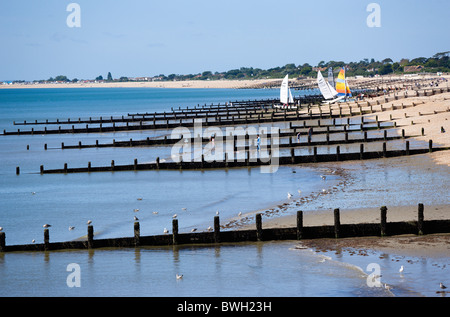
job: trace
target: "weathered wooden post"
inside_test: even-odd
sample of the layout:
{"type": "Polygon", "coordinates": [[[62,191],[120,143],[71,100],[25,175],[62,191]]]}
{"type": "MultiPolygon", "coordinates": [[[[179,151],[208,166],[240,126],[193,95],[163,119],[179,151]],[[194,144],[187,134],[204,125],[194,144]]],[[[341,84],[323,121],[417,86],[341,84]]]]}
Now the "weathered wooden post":
{"type": "Polygon", "coordinates": [[[380,209],[381,213],[380,222],[381,235],[382,237],[387,235],[386,229],[387,219],[387,208],[386,206],[382,206],[380,209]]]}
{"type": "Polygon", "coordinates": [[[387,156],[386,143],[387,142],[383,142],[383,157],[386,157],[387,156]]]}
{"type": "Polygon", "coordinates": [[[138,161],[136,157],[134,160],[134,171],[138,170],[137,169],[138,161]]]}
{"type": "Polygon", "coordinates": [[[313,147],[313,161],[316,162],[317,162],[317,147],[313,147]]]}
{"type": "Polygon", "coordinates": [[[46,228],[44,230],[44,250],[46,251],[50,249],[49,236],[49,230],[50,229],[46,228]]]}
{"type": "Polygon", "coordinates": [[[340,146],[337,146],[336,149],[336,160],[339,161],[340,161],[340,146]]]}
{"type": "Polygon", "coordinates": [[[335,208],[337,209],[334,209],[334,222],[335,234],[335,238],[339,238],[340,236],[340,212],[339,208],[335,208]]]}
{"type": "Polygon", "coordinates": [[[405,150],[407,157],[409,154],[409,141],[406,141],[405,144],[405,150]]]}
{"type": "Polygon", "coordinates": [[[94,230],[92,225],[88,225],[87,228],[87,237],[88,247],[89,249],[94,248],[94,230]]]}
{"type": "Polygon", "coordinates": [[[67,163],[64,163],[64,173],[67,173],[68,169],[68,167],[67,163]]]}
{"type": "Polygon", "coordinates": [[[214,219],[214,239],[215,243],[220,243],[220,220],[219,216],[215,216],[214,219]]]}
{"type": "Polygon", "coordinates": [[[18,165],[16,168],[16,175],[19,175],[20,173],[20,168],[18,165]]]}
{"type": "Polygon", "coordinates": [[[424,233],[424,205],[421,203],[419,203],[418,206],[418,233],[419,235],[423,235],[424,233]]]}
{"type": "Polygon", "coordinates": [[[134,224],[134,238],[135,246],[139,246],[140,244],[140,225],[138,221],[135,221],[134,224]]]}
{"type": "Polygon", "coordinates": [[[111,170],[114,171],[115,167],[115,161],[113,160],[111,160],[111,170]]]}
{"type": "Polygon", "coordinates": [[[40,174],[43,174],[44,172],[44,166],[42,165],[40,165],[40,174]]]}
{"type": "Polygon", "coordinates": [[[0,252],[5,252],[6,248],[6,247],[5,240],[6,242],[5,236],[5,232],[0,232],[0,252]]]}
{"type": "Polygon", "coordinates": [[[262,241],[263,239],[262,222],[262,217],[260,213],[259,213],[257,214],[256,215],[256,233],[257,241],[262,241]]]}
{"type": "Polygon", "coordinates": [[[179,244],[178,243],[178,219],[173,219],[172,222],[173,239],[173,245],[179,244]]]}
{"type": "Polygon", "coordinates": [[[297,211],[297,240],[299,240],[303,238],[303,211],[299,210],[301,211],[297,211]]]}
{"type": "Polygon", "coordinates": [[[429,152],[432,153],[433,141],[431,140],[429,140],[429,152]]]}
{"type": "Polygon", "coordinates": [[[360,159],[363,160],[364,156],[364,144],[360,144],[360,159]]]}

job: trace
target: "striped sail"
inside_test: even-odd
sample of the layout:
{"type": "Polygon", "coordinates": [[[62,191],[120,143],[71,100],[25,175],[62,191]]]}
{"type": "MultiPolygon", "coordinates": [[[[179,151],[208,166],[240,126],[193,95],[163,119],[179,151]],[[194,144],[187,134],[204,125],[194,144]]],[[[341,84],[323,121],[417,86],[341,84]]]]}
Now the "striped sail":
{"type": "Polygon", "coordinates": [[[351,92],[346,81],[345,76],[345,68],[342,68],[340,71],[336,81],[336,90],[338,94],[338,96],[351,96],[351,92]]]}

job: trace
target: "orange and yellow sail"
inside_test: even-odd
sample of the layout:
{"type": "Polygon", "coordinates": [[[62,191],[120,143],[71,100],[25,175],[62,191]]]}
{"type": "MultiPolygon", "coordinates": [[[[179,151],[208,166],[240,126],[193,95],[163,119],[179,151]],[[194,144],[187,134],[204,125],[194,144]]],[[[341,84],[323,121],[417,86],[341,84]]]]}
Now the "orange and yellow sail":
{"type": "Polygon", "coordinates": [[[351,96],[351,92],[347,83],[345,76],[345,68],[341,68],[336,81],[336,91],[338,92],[338,96],[351,96]]]}

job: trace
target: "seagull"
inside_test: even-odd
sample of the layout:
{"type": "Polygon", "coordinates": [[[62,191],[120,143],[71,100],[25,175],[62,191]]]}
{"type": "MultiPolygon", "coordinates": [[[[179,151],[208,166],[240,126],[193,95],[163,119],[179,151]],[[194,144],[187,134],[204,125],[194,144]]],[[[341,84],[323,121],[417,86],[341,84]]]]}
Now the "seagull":
{"type": "Polygon", "coordinates": [[[292,195],[292,194],[288,192],[287,194],[287,198],[290,199],[291,199],[292,195]]]}
{"type": "Polygon", "coordinates": [[[207,229],[207,231],[212,231],[213,230],[211,226],[210,225],[207,229]]]}
{"type": "Polygon", "coordinates": [[[3,227],[0,227],[0,233],[3,229],[3,227]]]}
{"type": "Polygon", "coordinates": [[[156,211],[151,212],[154,214],[158,214],[158,212],[156,211]]]}
{"type": "Polygon", "coordinates": [[[322,191],[323,193],[327,193],[326,189],[322,189],[322,191]]]}
{"type": "Polygon", "coordinates": [[[404,269],[404,266],[402,265],[399,270],[400,273],[403,273],[404,269]]]}
{"type": "Polygon", "coordinates": [[[446,289],[447,287],[442,283],[440,283],[440,288],[442,289],[446,289]]]}
{"type": "Polygon", "coordinates": [[[138,209],[134,209],[134,212],[138,212],[140,210],[138,209]]]}
{"type": "Polygon", "coordinates": [[[140,201],[144,198],[137,198],[138,201],[140,201]]]}
{"type": "Polygon", "coordinates": [[[92,220],[88,220],[87,223],[89,226],[92,222],[92,220]]]}
{"type": "Polygon", "coordinates": [[[326,180],[326,176],[324,175],[319,176],[323,179],[321,180],[326,180]]]}
{"type": "Polygon", "coordinates": [[[186,211],[187,209],[188,208],[185,207],[181,208],[183,211],[186,211]]]}
{"type": "Polygon", "coordinates": [[[69,226],[68,230],[70,231],[75,229],[75,227],[73,226],[69,226]]]}
{"type": "Polygon", "coordinates": [[[196,228],[194,228],[190,231],[193,232],[194,232],[198,229],[196,228]]]}
{"type": "Polygon", "coordinates": [[[240,218],[242,216],[242,212],[239,212],[238,215],[240,218]]]}
{"type": "Polygon", "coordinates": [[[34,195],[37,193],[35,192],[30,193],[33,195],[34,195]]]}
{"type": "Polygon", "coordinates": [[[176,279],[179,280],[183,278],[183,275],[181,274],[182,275],[176,274],[176,279]]]}
{"type": "Polygon", "coordinates": [[[392,287],[386,284],[384,284],[384,288],[387,290],[391,290],[392,288],[392,287]]]}
{"type": "Polygon", "coordinates": [[[44,223],[43,228],[48,228],[52,226],[49,224],[45,224],[44,223]]]}
{"type": "Polygon", "coordinates": [[[33,238],[32,243],[35,243],[35,239],[34,240],[33,238]]]}
{"type": "Polygon", "coordinates": [[[300,195],[301,193],[303,192],[299,189],[297,190],[300,195]]]}
{"type": "Polygon", "coordinates": [[[134,218],[135,221],[139,220],[135,215],[134,218]]]}
{"type": "Polygon", "coordinates": [[[219,215],[219,210],[217,210],[216,213],[216,215],[219,215]]]}
{"type": "Polygon", "coordinates": [[[177,214],[175,214],[171,217],[174,219],[177,218],[177,214]]]}

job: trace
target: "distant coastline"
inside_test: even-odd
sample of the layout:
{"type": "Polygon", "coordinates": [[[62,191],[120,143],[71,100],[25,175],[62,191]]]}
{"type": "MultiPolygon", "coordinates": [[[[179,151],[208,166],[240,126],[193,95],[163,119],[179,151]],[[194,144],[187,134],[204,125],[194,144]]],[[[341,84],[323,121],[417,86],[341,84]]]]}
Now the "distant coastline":
{"type": "Polygon", "coordinates": [[[251,88],[257,85],[262,85],[266,83],[281,81],[281,79],[264,79],[262,80],[202,80],[180,81],[157,81],[127,82],[92,82],[84,83],[80,82],[74,83],[29,83],[25,84],[21,83],[16,83],[8,85],[0,85],[0,89],[21,88],[205,88],[226,89],[251,88]]]}

